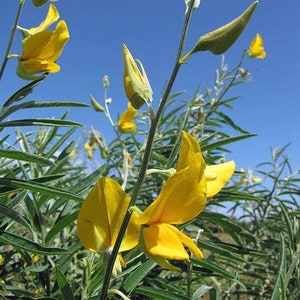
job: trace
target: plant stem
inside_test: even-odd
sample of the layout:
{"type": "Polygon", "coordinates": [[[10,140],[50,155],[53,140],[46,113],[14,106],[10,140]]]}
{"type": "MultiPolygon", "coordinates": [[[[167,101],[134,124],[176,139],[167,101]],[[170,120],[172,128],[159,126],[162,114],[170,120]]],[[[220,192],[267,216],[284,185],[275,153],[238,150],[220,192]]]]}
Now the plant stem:
{"type": "MultiPolygon", "coordinates": [[[[162,114],[174,83],[178,72],[182,63],[180,63],[180,58],[182,54],[187,33],[195,0],[191,0],[189,4],[189,8],[185,16],[184,24],[183,28],[176,58],[172,73],[165,90],[157,111],[153,119],[151,119],[151,123],[141,167],[134,190],[133,191],[130,202],[128,208],[135,205],[136,201],[144,179],[148,166],[151,155],[152,147],[157,127],[162,114]]],[[[120,246],[128,224],[131,216],[131,211],[127,210],[123,221],[115,244],[110,257],[107,267],[100,297],[100,300],[106,300],[111,276],[115,260],[119,251],[120,246]]]]}
{"type": "Polygon", "coordinates": [[[18,24],[21,14],[22,9],[25,2],[25,0],[20,0],[18,10],[15,19],[14,24],[12,28],[10,37],[6,51],[1,67],[0,72],[0,81],[1,79],[3,74],[7,63],[9,54],[11,49],[14,38],[14,37],[18,24]]]}

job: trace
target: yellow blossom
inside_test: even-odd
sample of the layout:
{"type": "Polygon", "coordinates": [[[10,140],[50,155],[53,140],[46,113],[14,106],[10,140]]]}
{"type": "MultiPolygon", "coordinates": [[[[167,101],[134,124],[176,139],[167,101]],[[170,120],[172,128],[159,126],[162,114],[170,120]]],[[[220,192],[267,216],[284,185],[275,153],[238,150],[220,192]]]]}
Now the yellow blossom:
{"type": "Polygon", "coordinates": [[[69,154],[69,155],[71,158],[75,158],[77,154],[77,150],[72,150],[69,154]]]}
{"type": "Polygon", "coordinates": [[[263,40],[260,34],[256,34],[256,35],[252,41],[249,48],[248,52],[248,56],[251,58],[260,58],[262,59],[266,57],[266,53],[264,49],[264,45],[263,40]]]}
{"type": "Polygon", "coordinates": [[[3,265],[3,258],[1,254],[0,255],[0,266],[3,265]]]}
{"type": "Polygon", "coordinates": [[[55,29],[52,31],[46,29],[56,21],[60,17],[54,5],[50,5],[48,13],[45,19],[38,27],[29,29],[26,36],[22,42],[23,47],[21,57],[20,55],[17,71],[18,76],[24,79],[37,79],[44,75],[37,76],[38,73],[53,73],[58,72],[60,68],[56,61],[61,54],[64,47],[69,38],[68,28],[64,20],[62,20],[57,23],[55,29]]]}
{"type": "Polygon", "coordinates": [[[183,132],[180,152],[176,171],[164,184],[160,193],[157,198],[144,212],[139,215],[136,222],[141,225],[141,229],[139,241],[142,249],[145,254],[162,266],[171,270],[180,270],[171,264],[169,260],[189,260],[189,255],[185,247],[187,247],[194,256],[198,258],[204,257],[201,250],[197,247],[193,240],[177,229],[173,224],[182,224],[193,219],[202,211],[206,203],[207,196],[211,197],[223,187],[233,174],[234,168],[234,162],[230,162],[207,168],[198,143],[192,136],[185,132],[183,132]],[[209,179],[205,178],[208,173],[209,179]]]}
{"type": "Polygon", "coordinates": [[[133,121],[134,118],[136,114],[136,110],[129,101],[128,103],[128,108],[120,117],[118,121],[118,127],[120,132],[125,133],[134,133],[136,129],[136,125],[133,121]]]}
{"type": "MultiPolygon", "coordinates": [[[[82,205],[79,214],[77,224],[79,238],[84,246],[84,247],[93,252],[104,253],[104,257],[109,257],[117,238],[120,228],[128,207],[130,198],[122,189],[118,183],[112,179],[104,177],[101,177],[97,182],[82,205]]],[[[134,220],[136,219],[138,213],[134,212],[133,213],[120,248],[120,252],[126,251],[136,246],[138,242],[139,226],[135,224],[134,220]]],[[[119,256],[115,266],[119,270],[124,263],[121,257],[119,256]]]]}
{"type": "Polygon", "coordinates": [[[126,45],[124,43],[123,47],[124,63],[124,76],[123,80],[125,92],[127,97],[135,109],[139,109],[144,103],[150,104],[152,97],[152,90],[145,71],[141,62],[137,60],[142,71],[140,71],[136,63],[126,45]]]}
{"type": "Polygon", "coordinates": [[[93,157],[93,153],[94,149],[90,144],[88,141],[87,143],[85,143],[84,147],[87,152],[87,155],[89,159],[92,159],[93,157]]]}

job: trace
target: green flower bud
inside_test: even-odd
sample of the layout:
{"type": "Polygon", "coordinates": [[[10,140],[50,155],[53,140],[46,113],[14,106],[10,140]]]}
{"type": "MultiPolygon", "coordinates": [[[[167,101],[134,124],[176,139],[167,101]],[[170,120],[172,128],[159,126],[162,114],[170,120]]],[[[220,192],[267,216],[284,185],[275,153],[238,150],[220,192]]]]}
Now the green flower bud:
{"type": "Polygon", "coordinates": [[[90,96],[90,100],[92,105],[96,112],[103,112],[105,111],[104,107],[99,104],[95,98],[91,95],[90,96]]]}
{"type": "Polygon", "coordinates": [[[37,7],[43,6],[44,4],[48,2],[48,0],[32,0],[33,5],[37,7]]]}

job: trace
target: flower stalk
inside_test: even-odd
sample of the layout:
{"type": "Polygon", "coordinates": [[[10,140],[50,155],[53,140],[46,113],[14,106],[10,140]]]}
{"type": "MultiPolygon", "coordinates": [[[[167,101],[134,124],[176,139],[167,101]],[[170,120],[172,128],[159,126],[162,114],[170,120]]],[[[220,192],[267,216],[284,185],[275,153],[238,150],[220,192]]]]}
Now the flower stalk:
{"type": "Polygon", "coordinates": [[[25,2],[25,0],[20,0],[17,12],[15,19],[14,24],[11,30],[11,34],[10,37],[4,58],[1,66],[0,73],[0,81],[2,77],[8,60],[9,59],[9,55],[12,45],[17,27],[18,27],[19,20],[21,15],[22,9],[25,2]]]}

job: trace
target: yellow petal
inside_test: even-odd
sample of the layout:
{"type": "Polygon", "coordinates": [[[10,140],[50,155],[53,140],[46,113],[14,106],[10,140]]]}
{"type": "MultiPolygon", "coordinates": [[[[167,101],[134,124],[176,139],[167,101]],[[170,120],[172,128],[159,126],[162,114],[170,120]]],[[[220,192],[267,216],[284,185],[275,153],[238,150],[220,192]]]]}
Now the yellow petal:
{"type": "Polygon", "coordinates": [[[206,203],[206,186],[204,174],[205,163],[198,143],[192,136],[185,132],[182,135],[181,149],[180,150],[177,170],[175,174],[168,179],[163,186],[158,198],[140,215],[137,221],[140,224],[164,223],[175,224],[180,224],[189,221],[200,213],[203,209],[206,203]]]}
{"type": "MultiPolygon", "coordinates": [[[[78,228],[78,236],[84,246],[88,249],[98,252],[102,252],[109,248],[113,247],[129,204],[129,196],[125,193],[117,182],[109,178],[102,177],[98,181],[83,203],[79,213],[77,226],[78,228]]],[[[123,246],[123,250],[128,250],[129,247],[134,247],[137,243],[138,236],[137,233],[135,237],[130,236],[128,242],[123,246]]]]}
{"type": "Polygon", "coordinates": [[[131,215],[130,221],[128,225],[123,239],[119,251],[121,252],[129,250],[133,248],[137,245],[140,232],[140,225],[137,224],[136,221],[138,217],[138,213],[135,211],[133,211],[131,215]]]}
{"type": "Polygon", "coordinates": [[[260,34],[257,34],[253,40],[252,41],[249,48],[248,55],[251,58],[255,57],[256,58],[262,58],[262,59],[266,57],[266,53],[264,50],[264,45],[263,40],[260,34]]]}
{"type": "Polygon", "coordinates": [[[42,72],[56,73],[57,72],[60,70],[60,66],[53,62],[47,61],[48,60],[31,59],[27,59],[29,60],[21,61],[20,64],[25,71],[26,72],[29,74],[34,74],[42,72]]]}
{"type": "Polygon", "coordinates": [[[132,106],[130,102],[128,102],[128,108],[120,117],[118,121],[118,125],[120,132],[125,133],[131,133],[135,132],[136,128],[136,124],[133,121],[134,118],[136,113],[136,109],[132,106]]]}
{"type": "Polygon", "coordinates": [[[203,258],[202,253],[191,239],[181,232],[175,227],[171,225],[167,224],[154,224],[143,226],[141,230],[140,243],[142,249],[144,253],[156,262],[162,266],[168,269],[172,270],[179,271],[180,269],[172,265],[168,260],[189,260],[189,255],[184,247],[185,245],[193,252],[191,253],[196,253],[198,258],[203,258]]]}
{"type": "Polygon", "coordinates": [[[55,6],[51,4],[50,4],[47,15],[45,19],[38,27],[31,28],[27,31],[32,35],[45,30],[51,25],[59,19],[59,14],[55,6]]]}
{"type": "Polygon", "coordinates": [[[218,193],[229,180],[232,176],[234,172],[235,168],[235,163],[234,161],[230,161],[225,163],[214,165],[206,166],[206,168],[204,172],[206,178],[207,196],[208,198],[213,196],[218,193]]]}

